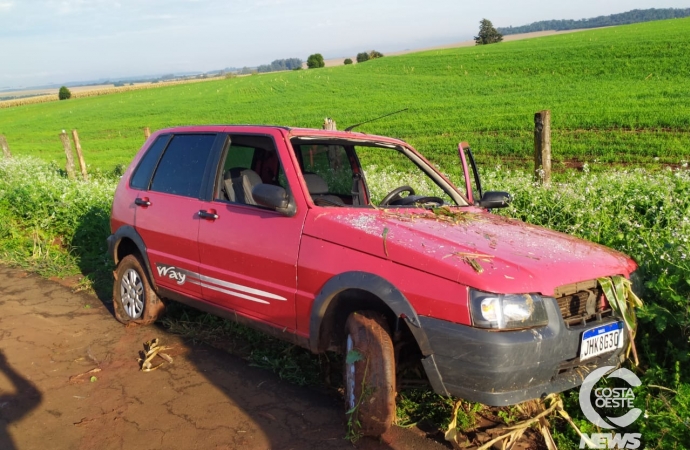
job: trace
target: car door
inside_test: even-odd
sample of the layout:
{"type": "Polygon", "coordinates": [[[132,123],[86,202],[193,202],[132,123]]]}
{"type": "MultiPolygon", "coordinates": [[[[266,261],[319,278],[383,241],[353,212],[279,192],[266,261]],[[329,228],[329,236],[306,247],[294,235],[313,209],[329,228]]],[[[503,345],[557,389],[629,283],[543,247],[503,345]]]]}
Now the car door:
{"type": "Polygon", "coordinates": [[[252,182],[280,185],[286,188],[297,183],[295,171],[284,172],[281,160],[289,159],[279,130],[267,130],[264,135],[232,134],[224,157],[220,158],[217,183],[212,200],[204,208],[211,214],[200,223],[199,236],[200,270],[204,298],[221,306],[290,331],[295,329],[295,300],[298,251],[306,210],[303,198],[297,198],[297,213],[290,217],[254,204],[248,187],[252,182]]]}
{"type": "Polygon", "coordinates": [[[201,289],[198,278],[199,264],[198,238],[199,224],[199,210],[204,206],[199,196],[207,176],[206,171],[210,168],[209,160],[217,138],[217,134],[176,134],[170,139],[157,162],[151,179],[138,194],[136,199],[135,228],[143,240],[155,281],[158,286],[189,297],[201,298],[201,289]]]}

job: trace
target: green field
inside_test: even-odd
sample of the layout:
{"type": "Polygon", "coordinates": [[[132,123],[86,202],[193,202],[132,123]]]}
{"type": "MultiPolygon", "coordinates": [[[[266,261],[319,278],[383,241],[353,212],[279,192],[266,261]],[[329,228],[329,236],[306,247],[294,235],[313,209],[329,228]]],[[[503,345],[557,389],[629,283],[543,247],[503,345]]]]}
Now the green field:
{"type": "Polygon", "coordinates": [[[58,134],[63,129],[78,128],[87,161],[92,167],[106,170],[128,163],[143,142],[143,127],[148,126],[153,130],[174,125],[217,123],[252,123],[320,127],[324,117],[334,117],[340,128],[408,106],[408,112],[360,127],[361,131],[398,137],[408,141],[444,168],[455,164],[456,144],[467,139],[485,163],[527,164],[532,150],[533,112],[543,109],[552,109],[555,168],[573,160],[643,164],[680,163],[690,157],[690,19],[678,19],[587,31],[486,46],[433,51],[379,59],[357,65],[269,74],[0,109],[0,134],[6,135],[14,155],[34,155],[61,163],[64,158],[58,134]]]}

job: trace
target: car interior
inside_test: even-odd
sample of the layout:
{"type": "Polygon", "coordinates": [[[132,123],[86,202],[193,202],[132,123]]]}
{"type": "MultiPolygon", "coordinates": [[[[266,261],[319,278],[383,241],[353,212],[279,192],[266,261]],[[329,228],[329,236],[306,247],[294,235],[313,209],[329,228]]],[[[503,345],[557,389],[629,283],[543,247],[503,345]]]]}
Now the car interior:
{"type": "MultiPolygon", "coordinates": [[[[374,202],[379,206],[416,206],[420,204],[456,204],[435,180],[401,152],[394,148],[373,146],[356,146],[349,143],[301,140],[292,139],[292,145],[309,193],[315,205],[324,207],[367,206],[374,202]],[[420,193],[404,183],[393,181],[393,185],[373,186],[384,192],[370,192],[371,187],[366,183],[363,165],[383,164],[392,156],[402,160],[392,162],[399,166],[402,161],[412,166],[409,170],[416,172],[418,177],[425,179],[415,187],[424,189],[420,193]]],[[[257,205],[251,191],[260,183],[283,187],[288,190],[287,182],[272,138],[266,136],[246,135],[231,135],[231,144],[227,151],[215,199],[240,204],[257,205]]]]}
{"type": "Polygon", "coordinates": [[[252,191],[255,186],[262,183],[286,187],[285,177],[272,139],[265,136],[239,135],[232,135],[231,144],[228,148],[223,166],[219,189],[215,199],[250,205],[257,205],[252,195],[252,191]]]}

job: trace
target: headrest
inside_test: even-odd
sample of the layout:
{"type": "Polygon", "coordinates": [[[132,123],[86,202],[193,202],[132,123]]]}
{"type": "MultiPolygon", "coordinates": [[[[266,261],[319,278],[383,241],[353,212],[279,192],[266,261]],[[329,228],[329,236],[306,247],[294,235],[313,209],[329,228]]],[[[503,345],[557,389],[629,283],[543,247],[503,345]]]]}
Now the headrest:
{"type": "Polygon", "coordinates": [[[258,174],[254,171],[250,169],[243,169],[240,174],[244,183],[244,179],[245,180],[250,183],[251,187],[253,187],[257,185],[262,183],[262,181],[258,174]]]}
{"type": "Polygon", "coordinates": [[[308,192],[311,194],[326,194],[328,191],[328,186],[324,179],[319,176],[318,174],[308,173],[303,175],[308,188],[308,192]]]}

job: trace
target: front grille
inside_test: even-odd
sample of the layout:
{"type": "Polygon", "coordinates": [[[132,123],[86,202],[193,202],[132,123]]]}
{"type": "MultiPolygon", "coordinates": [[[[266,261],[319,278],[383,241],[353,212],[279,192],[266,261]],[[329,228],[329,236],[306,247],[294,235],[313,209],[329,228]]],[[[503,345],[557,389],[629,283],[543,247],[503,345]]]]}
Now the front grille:
{"type": "Polygon", "coordinates": [[[556,298],[562,317],[567,325],[585,324],[593,320],[602,318],[611,314],[611,310],[606,300],[602,290],[595,279],[591,281],[576,283],[560,287],[556,289],[556,298]]]}
{"type": "Polygon", "coordinates": [[[574,372],[582,374],[582,373],[586,374],[608,362],[611,358],[612,354],[603,354],[605,355],[600,355],[592,359],[582,362],[579,357],[564,361],[556,368],[556,375],[561,375],[574,372]]]}

